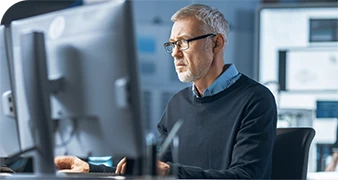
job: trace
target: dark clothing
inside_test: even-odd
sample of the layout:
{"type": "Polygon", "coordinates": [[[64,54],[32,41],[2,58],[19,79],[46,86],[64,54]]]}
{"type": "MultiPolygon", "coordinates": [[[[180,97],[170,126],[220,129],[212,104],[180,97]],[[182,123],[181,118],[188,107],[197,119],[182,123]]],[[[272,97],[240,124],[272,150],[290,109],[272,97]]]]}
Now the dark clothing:
{"type": "Polygon", "coordinates": [[[97,165],[89,164],[89,169],[90,171],[88,172],[107,172],[111,173],[115,172],[116,168],[114,167],[110,167],[103,165],[97,165]]]}
{"type": "Polygon", "coordinates": [[[179,153],[178,162],[173,163],[172,159],[171,146],[161,160],[168,163],[171,171],[177,169],[177,178],[216,178],[223,179],[228,178],[235,179],[255,179],[270,178],[271,174],[271,160],[276,131],[277,113],[275,101],[273,96],[269,90],[260,84],[243,75],[240,79],[234,84],[220,93],[209,97],[197,98],[193,94],[190,87],[183,89],[172,97],[168,104],[158,127],[160,134],[165,138],[177,120],[181,118],[184,122],[181,128],[178,132],[179,142],[179,153]]]}
{"type": "MultiPolygon", "coordinates": [[[[256,82],[243,75],[233,85],[217,94],[212,96],[198,98],[194,96],[191,87],[185,88],[173,96],[169,102],[158,126],[158,129],[163,139],[169,133],[173,125],[178,119],[182,119],[184,122],[181,128],[178,132],[179,142],[179,158],[178,162],[173,163],[172,159],[171,146],[161,160],[169,164],[171,173],[173,169],[177,169],[177,178],[215,178],[224,179],[228,178],[235,179],[257,179],[270,178],[271,174],[271,160],[276,131],[277,115],[276,105],[272,94],[268,89],[256,82]]],[[[103,166],[90,165],[90,172],[114,172],[115,168],[103,166]]]]}

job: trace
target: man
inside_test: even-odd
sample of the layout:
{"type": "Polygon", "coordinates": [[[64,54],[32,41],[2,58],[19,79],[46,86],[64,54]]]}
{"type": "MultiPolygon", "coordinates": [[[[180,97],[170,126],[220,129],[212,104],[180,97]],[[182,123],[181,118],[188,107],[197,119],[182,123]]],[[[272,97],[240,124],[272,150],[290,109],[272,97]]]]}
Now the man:
{"type": "Polygon", "coordinates": [[[335,171],[338,164],[338,127],[337,125],[336,136],[336,140],[334,144],[333,143],[332,151],[333,151],[332,155],[332,159],[330,163],[326,166],[325,170],[326,172],[330,172],[335,171]]]}
{"type": "Polygon", "coordinates": [[[335,171],[338,163],[338,149],[334,149],[332,155],[332,159],[330,163],[326,166],[325,171],[327,172],[331,172],[335,171]]]}
{"type": "MultiPolygon", "coordinates": [[[[185,88],[173,96],[169,101],[161,120],[158,125],[158,129],[162,137],[166,137],[177,120],[181,118],[184,122],[177,134],[180,141],[178,162],[173,162],[171,147],[157,163],[158,174],[164,176],[172,174],[175,168],[177,178],[205,178],[258,179],[271,178],[271,160],[276,131],[277,114],[274,97],[268,89],[258,83],[239,73],[233,64],[224,64],[223,54],[228,41],[228,23],[221,12],[214,8],[204,5],[195,4],[183,8],[174,14],[171,19],[174,23],[172,28],[170,41],[164,44],[166,51],[174,57],[174,63],[179,79],[183,82],[193,82],[192,87],[185,88]]],[[[120,161],[115,170],[116,173],[125,173],[126,159],[120,161]]],[[[70,159],[84,164],[85,169],[98,168],[81,161],[75,157],[70,157],[70,159]]],[[[59,166],[67,157],[55,158],[56,165],[61,169],[65,169],[59,166]]],[[[108,170],[100,166],[102,171],[108,170]]],[[[67,162],[67,168],[71,167],[67,162]]]]}

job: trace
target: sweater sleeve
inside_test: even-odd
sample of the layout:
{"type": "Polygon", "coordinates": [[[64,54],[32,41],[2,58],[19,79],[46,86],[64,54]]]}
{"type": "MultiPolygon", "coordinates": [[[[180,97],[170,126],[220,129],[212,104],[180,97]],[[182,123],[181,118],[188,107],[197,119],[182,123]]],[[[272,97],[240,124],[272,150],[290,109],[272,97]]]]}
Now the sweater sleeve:
{"type": "MultiPolygon", "coordinates": [[[[167,108],[165,109],[160,122],[159,122],[157,127],[160,134],[159,140],[164,141],[166,138],[168,134],[168,131],[167,126],[168,128],[167,119],[167,108]]],[[[171,161],[172,163],[172,158],[170,146],[168,148],[162,156],[163,157],[159,157],[160,159],[160,161],[166,162],[171,161]]]]}
{"type": "Polygon", "coordinates": [[[105,172],[114,173],[116,169],[115,167],[110,167],[103,165],[98,165],[90,164],[89,162],[89,172],[105,172]]]}
{"type": "MultiPolygon", "coordinates": [[[[260,93],[253,93],[245,107],[242,113],[243,118],[239,125],[239,129],[236,138],[236,142],[233,148],[232,159],[229,168],[220,170],[210,169],[203,169],[199,167],[185,165],[177,163],[173,163],[170,160],[167,162],[170,166],[170,173],[175,174],[177,178],[206,178],[229,179],[263,179],[267,173],[270,177],[271,160],[276,131],[277,115],[277,111],[275,101],[271,93],[267,91],[264,91],[260,93]]],[[[221,154],[219,158],[223,158],[221,154]]],[[[164,133],[160,131],[161,134],[164,133]]]]}

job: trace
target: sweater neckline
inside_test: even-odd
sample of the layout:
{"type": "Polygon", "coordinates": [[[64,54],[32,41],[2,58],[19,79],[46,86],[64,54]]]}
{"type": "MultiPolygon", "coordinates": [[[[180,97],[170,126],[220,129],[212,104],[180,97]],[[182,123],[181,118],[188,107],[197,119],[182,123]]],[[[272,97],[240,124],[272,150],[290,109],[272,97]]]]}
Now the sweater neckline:
{"type": "Polygon", "coordinates": [[[218,93],[214,95],[210,96],[197,98],[196,96],[192,95],[195,102],[202,103],[213,101],[214,99],[218,99],[219,97],[224,96],[227,92],[231,91],[238,86],[244,81],[247,79],[247,78],[248,77],[243,74],[241,74],[241,77],[233,84],[229,87],[218,93]]]}

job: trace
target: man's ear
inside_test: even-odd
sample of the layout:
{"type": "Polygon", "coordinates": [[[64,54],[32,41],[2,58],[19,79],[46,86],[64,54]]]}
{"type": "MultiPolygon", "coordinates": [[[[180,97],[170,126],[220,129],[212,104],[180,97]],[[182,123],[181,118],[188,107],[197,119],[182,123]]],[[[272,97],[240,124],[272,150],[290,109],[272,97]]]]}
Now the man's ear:
{"type": "Polygon", "coordinates": [[[214,40],[213,52],[216,53],[222,50],[224,47],[225,42],[224,35],[220,34],[218,34],[218,35],[214,37],[213,42],[214,40]]]}

